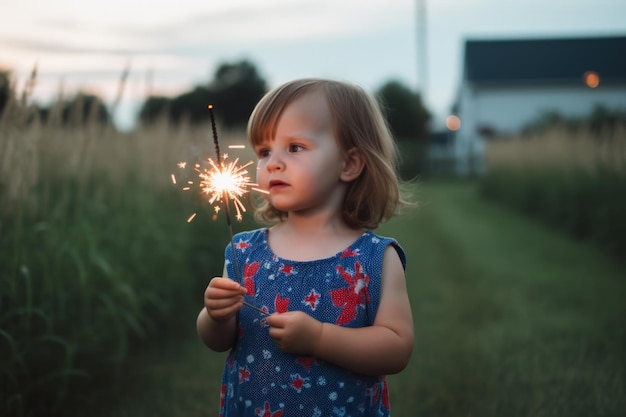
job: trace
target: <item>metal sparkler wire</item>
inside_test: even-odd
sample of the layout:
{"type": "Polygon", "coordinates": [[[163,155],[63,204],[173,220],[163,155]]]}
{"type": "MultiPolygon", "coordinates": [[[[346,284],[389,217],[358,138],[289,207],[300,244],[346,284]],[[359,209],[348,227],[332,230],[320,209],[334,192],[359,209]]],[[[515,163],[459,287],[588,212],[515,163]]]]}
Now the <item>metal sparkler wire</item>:
{"type": "MultiPolygon", "coordinates": [[[[231,218],[229,200],[231,196],[228,189],[225,186],[222,191],[221,199],[223,204],[230,238],[230,245],[232,253],[234,270],[237,281],[240,285],[244,285],[239,269],[234,241],[234,237],[231,218]]],[[[220,173],[224,173],[224,165],[220,151],[219,143],[213,110],[213,105],[209,103],[208,108],[210,115],[213,137],[216,154],[217,168],[220,173]]],[[[248,307],[266,316],[270,315],[261,309],[249,303],[244,300],[243,305],[248,307]]],[[[236,159],[229,167],[228,171],[239,173],[248,165],[235,169],[236,159]]],[[[240,219],[240,208],[245,210],[237,198],[233,198],[234,203],[238,214],[238,219],[240,219]]],[[[246,182],[241,185],[253,185],[246,182]]],[[[231,190],[231,193],[238,194],[232,190],[231,190]]],[[[214,195],[213,199],[217,198],[214,195]]]]}

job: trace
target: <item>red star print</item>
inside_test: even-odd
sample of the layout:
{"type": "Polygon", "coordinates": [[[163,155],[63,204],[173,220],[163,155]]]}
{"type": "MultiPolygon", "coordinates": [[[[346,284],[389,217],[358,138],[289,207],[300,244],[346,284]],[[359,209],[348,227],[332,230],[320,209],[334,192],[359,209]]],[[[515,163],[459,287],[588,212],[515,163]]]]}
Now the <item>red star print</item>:
{"type": "Polygon", "coordinates": [[[279,270],[279,272],[281,272],[285,274],[285,275],[289,275],[292,273],[293,269],[294,268],[290,265],[289,265],[283,264],[279,270]]]}
{"type": "Polygon", "coordinates": [[[282,298],[279,293],[278,295],[277,293],[275,300],[274,305],[275,303],[275,311],[279,313],[283,313],[288,311],[288,308],[290,299],[288,298],[282,298]]]}
{"type": "Polygon", "coordinates": [[[307,386],[308,385],[307,381],[298,374],[294,374],[296,375],[292,375],[292,379],[291,386],[299,393],[301,392],[302,388],[307,386]]]}
{"type": "Polygon", "coordinates": [[[358,254],[359,250],[352,250],[351,248],[347,248],[342,252],[340,257],[343,258],[352,257],[356,257],[358,254]]]}
{"type": "Polygon", "coordinates": [[[245,264],[244,269],[244,286],[246,289],[248,295],[254,296],[255,292],[255,286],[254,281],[252,278],[257,272],[260,266],[260,262],[254,262],[251,264],[245,264]]]}
{"type": "Polygon", "coordinates": [[[305,297],[303,303],[310,306],[313,311],[316,310],[317,304],[321,294],[317,293],[313,288],[310,293],[305,297]]]}
{"type": "Polygon", "coordinates": [[[341,312],[335,324],[346,324],[355,319],[357,311],[357,306],[365,307],[365,303],[369,301],[369,295],[367,291],[367,286],[370,279],[369,275],[364,274],[361,265],[358,261],[355,264],[355,272],[353,277],[340,266],[336,266],[337,270],[345,282],[349,284],[349,288],[341,288],[330,291],[333,304],[337,307],[343,307],[341,312]]]}
{"type": "Polygon", "coordinates": [[[390,402],[389,398],[388,385],[386,379],[387,378],[383,378],[383,383],[382,400],[382,405],[388,409],[390,408],[390,402]]]}
{"type": "Polygon", "coordinates": [[[247,367],[240,367],[239,370],[239,381],[240,383],[251,380],[250,379],[250,373],[247,367]]]}
{"type": "Polygon", "coordinates": [[[370,389],[366,389],[366,395],[371,397],[370,401],[370,405],[374,405],[376,402],[380,393],[380,387],[379,383],[375,383],[370,389]]]}
{"type": "MultiPolygon", "coordinates": [[[[227,386],[226,384],[222,384],[221,388],[220,397],[220,409],[223,410],[225,405],[225,399],[227,390],[227,386]]],[[[222,417],[223,417],[223,413],[220,413],[219,416],[222,417]]]]}
{"type": "Polygon", "coordinates": [[[262,411],[259,407],[255,409],[255,413],[257,416],[264,417],[279,417],[283,416],[284,410],[282,409],[272,412],[270,409],[270,403],[266,401],[264,404],[264,408],[262,411]]]}
{"type": "Polygon", "coordinates": [[[241,240],[235,244],[235,247],[240,250],[243,251],[247,250],[246,249],[251,247],[251,245],[245,241],[241,240]]]}
{"type": "Polygon", "coordinates": [[[234,363],[234,350],[229,354],[228,359],[228,364],[229,368],[232,368],[234,363]]]}
{"type": "Polygon", "coordinates": [[[297,363],[301,365],[308,371],[310,371],[313,364],[317,362],[314,356],[307,356],[305,357],[300,357],[296,359],[296,363],[297,363]]]}

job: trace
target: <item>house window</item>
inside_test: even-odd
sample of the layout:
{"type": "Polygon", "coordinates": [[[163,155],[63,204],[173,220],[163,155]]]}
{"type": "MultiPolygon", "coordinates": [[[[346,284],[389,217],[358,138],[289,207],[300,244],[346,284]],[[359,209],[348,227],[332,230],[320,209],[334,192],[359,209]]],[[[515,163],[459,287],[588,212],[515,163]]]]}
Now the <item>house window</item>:
{"type": "Polygon", "coordinates": [[[590,88],[597,88],[600,82],[600,78],[597,72],[593,71],[588,71],[583,74],[583,80],[586,85],[590,88]]]}

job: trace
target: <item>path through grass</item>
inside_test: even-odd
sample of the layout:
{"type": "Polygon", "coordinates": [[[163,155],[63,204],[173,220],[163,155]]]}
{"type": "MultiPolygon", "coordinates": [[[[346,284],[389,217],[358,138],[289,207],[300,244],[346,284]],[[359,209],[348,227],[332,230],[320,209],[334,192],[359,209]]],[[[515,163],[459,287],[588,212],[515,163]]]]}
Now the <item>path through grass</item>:
{"type": "MultiPolygon", "coordinates": [[[[415,321],[416,346],[411,363],[404,373],[390,377],[393,416],[397,417],[430,416],[619,416],[626,408],[626,269],[615,264],[594,248],[571,240],[530,220],[480,199],[471,184],[426,184],[418,186],[422,208],[416,213],[399,218],[384,226],[379,233],[397,237],[407,251],[409,261],[408,278],[415,321]]],[[[117,389],[116,402],[93,416],[184,416],[188,417],[217,415],[219,382],[224,355],[210,352],[194,337],[194,317],[190,317],[189,338],[142,356],[128,369],[126,382],[117,389]]]]}

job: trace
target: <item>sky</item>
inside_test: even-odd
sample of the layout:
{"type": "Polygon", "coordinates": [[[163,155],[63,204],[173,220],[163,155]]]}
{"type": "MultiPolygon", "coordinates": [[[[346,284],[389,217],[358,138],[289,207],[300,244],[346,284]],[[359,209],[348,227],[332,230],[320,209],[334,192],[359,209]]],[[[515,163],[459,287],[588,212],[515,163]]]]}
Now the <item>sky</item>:
{"type": "Polygon", "coordinates": [[[37,81],[32,100],[44,106],[61,94],[68,97],[80,90],[95,94],[111,105],[116,99],[122,74],[127,67],[129,75],[113,120],[121,129],[130,129],[147,94],[174,96],[211,81],[218,66],[247,59],[253,63],[271,88],[295,78],[322,77],[354,82],[373,93],[387,81],[395,80],[420,93],[433,116],[433,128],[438,128],[449,113],[460,85],[464,42],[468,39],[495,39],[626,35],[626,1],[620,0],[233,0],[226,1],[208,0],[118,0],[96,1],[72,0],[0,0],[0,69],[12,70],[18,93],[22,90],[33,68],[37,67],[37,81]]]}

